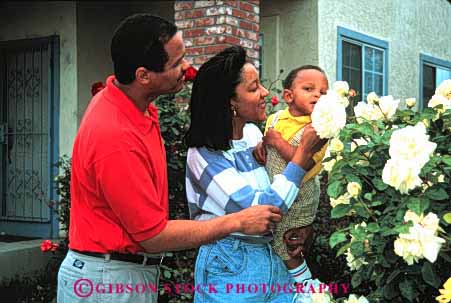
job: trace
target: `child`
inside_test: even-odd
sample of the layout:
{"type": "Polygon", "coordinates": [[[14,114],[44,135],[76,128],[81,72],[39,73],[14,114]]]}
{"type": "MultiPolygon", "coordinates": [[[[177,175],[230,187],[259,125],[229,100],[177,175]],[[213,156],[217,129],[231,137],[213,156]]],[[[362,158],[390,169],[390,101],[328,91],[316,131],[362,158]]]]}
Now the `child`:
{"type": "MultiPolygon", "coordinates": [[[[321,95],[326,94],[328,87],[328,81],[323,70],[317,66],[307,65],[292,70],[283,82],[283,97],[288,105],[287,109],[278,112],[268,117],[265,130],[265,136],[254,151],[254,155],[259,162],[266,162],[266,168],[271,178],[282,171],[291,157],[300,141],[304,127],[311,122],[310,116],[316,103],[321,95]]],[[[314,220],[318,206],[320,193],[319,182],[316,176],[321,171],[321,161],[324,156],[326,148],[326,144],[321,151],[314,155],[315,166],[306,174],[300,187],[300,191],[298,196],[288,212],[274,230],[272,246],[276,252],[284,261],[297,284],[311,279],[311,274],[304,259],[309,250],[313,240],[313,231],[311,225],[314,220]]]]}

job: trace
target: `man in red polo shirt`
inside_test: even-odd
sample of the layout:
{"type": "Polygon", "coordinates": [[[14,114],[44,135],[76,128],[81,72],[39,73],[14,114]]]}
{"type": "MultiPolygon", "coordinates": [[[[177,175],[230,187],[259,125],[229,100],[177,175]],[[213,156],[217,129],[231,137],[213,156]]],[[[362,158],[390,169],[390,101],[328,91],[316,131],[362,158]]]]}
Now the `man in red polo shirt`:
{"type": "MultiPolygon", "coordinates": [[[[106,88],[95,95],[85,113],[75,140],[72,157],[70,233],[69,238],[69,251],[59,270],[57,303],[90,302],[157,302],[157,286],[161,257],[157,253],[192,248],[222,238],[233,232],[240,232],[248,234],[263,234],[275,223],[280,221],[280,211],[274,206],[255,206],[237,213],[202,222],[190,220],[168,220],[168,190],[165,151],[160,131],[156,107],[150,103],[159,95],[177,92],[183,87],[184,73],[189,66],[184,58],[185,50],[181,35],[173,24],[159,17],[143,14],[128,17],[120,24],[112,38],[111,51],[115,74],[107,79],[106,88]]],[[[305,158],[307,163],[313,153],[306,148],[305,158]]],[[[316,135],[312,140],[312,147],[318,139],[316,135]]]]}

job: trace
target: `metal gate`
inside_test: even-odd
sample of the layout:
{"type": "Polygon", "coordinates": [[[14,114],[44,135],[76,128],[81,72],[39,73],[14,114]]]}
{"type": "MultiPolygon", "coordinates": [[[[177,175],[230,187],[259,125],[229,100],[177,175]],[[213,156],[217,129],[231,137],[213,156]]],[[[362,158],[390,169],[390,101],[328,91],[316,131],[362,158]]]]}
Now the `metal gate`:
{"type": "Polygon", "coordinates": [[[58,113],[58,90],[59,82],[58,75],[59,61],[58,48],[59,42],[56,36],[43,38],[14,41],[0,42],[0,68],[1,75],[0,88],[1,94],[0,99],[0,195],[1,199],[0,220],[0,232],[15,235],[49,237],[56,236],[57,228],[54,211],[49,207],[49,201],[54,198],[53,178],[55,174],[54,164],[58,157],[57,123],[58,113]]]}

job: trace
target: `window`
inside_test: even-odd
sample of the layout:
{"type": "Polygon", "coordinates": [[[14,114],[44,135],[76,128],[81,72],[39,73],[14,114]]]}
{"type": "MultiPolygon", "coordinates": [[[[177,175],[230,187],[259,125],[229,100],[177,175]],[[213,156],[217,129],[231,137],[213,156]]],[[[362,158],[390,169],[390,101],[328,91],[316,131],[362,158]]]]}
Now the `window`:
{"type": "Polygon", "coordinates": [[[388,43],[384,41],[340,27],[338,27],[337,64],[337,80],[347,81],[352,88],[356,90],[361,100],[366,100],[366,96],[373,91],[380,96],[387,95],[388,71],[388,43]]]}
{"type": "Polygon", "coordinates": [[[451,62],[446,61],[422,54],[420,54],[420,89],[421,107],[425,107],[432,96],[434,95],[436,87],[442,82],[447,79],[451,79],[451,62]]]}

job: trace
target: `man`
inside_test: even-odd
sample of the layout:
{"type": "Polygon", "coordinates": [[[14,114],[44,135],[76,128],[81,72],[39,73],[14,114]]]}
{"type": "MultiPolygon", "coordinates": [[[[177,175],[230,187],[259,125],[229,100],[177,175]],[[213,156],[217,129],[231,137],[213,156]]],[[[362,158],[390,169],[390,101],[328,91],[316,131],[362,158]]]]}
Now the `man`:
{"type": "MultiPolygon", "coordinates": [[[[263,234],[281,219],[279,209],[269,206],[255,206],[237,213],[202,222],[187,220],[168,220],[168,189],[165,153],[159,127],[156,107],[150,103],[159,95],[177,92],[183,88],[184,74],[189,65],[184,58],[185,50],[181,34],[173,24],[159,17],[143,14],[129,16],[119,25],[112,39],[111,52],[115,74],[107,79],[106,88],[94,96],[85,113],[75,140],[72,157],[71,195],[72,199],[69,240],[69,251],[58,273],[58,302],[157,302],[157,293],[151,286],[157,286],[161,256],[154,253],[192,248],[225,237],[234,231],[249,234],[263,234]],[[148,289],[143,290],[142,285],[147,285],[148,289]]],[[[310,133],[305,141],[304,168],[308,167],[308,163],[319,141],[315,133],[310,133]]]]}

